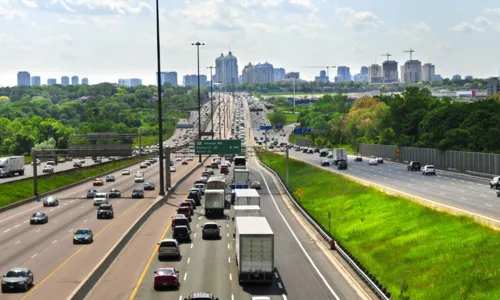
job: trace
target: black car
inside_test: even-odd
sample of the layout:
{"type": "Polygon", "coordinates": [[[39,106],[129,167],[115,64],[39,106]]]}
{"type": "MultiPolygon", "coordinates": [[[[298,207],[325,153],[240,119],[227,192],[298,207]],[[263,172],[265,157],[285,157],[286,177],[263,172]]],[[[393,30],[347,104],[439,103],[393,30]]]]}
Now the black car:
{"type": "Polygon", "coordinates": [[[34,280],[34,276],[31,270],[27,268],[13,268],[8,271],[2,278],[1,285],[1,290],[3,294],[9,291],[14,291],[19,290],[28,291],[29,287],[33,286],[34,280]]]}
{"type": "Polygon", "coordinates": [[[121,196],[121,192],[117,189],[111,189],[108,194],[109,198],[120,198],[121,196]]]}
{"type": "Polygon", "coordinates": [[[322,160],[321,165],[322,166],[330,166],[330,161],[328,160],[322,160]]]}
{"type": "Polygon", "coordinates": [[[155,190],[155,185],[151,182],[146,182],[144,186],[144,190],[155,190]]]}
{"type": "Polygon", "coordinates": [[[342,160],[338,162],[337,169],[340,170],[347,170],[348,168],[347,161],[343,160],[342,160]]]}
{"type": "Polygon", "coordinates": [[[30,224],[43,224],[48,223],[48,215],[44,212],[35,212],[30,219],[30,224]]]}
{"type": "Polygon", "coordinates": [[[200,191],[191,190],[187,198],[192,199],[195,201],[196,205],[201,205],[201,196],[199,192],[200,191]]]}
{"type": "Polygon", "coordinates": [[[214,162],[214,163],[211,164],[211,168],[214,169],[219,169],[219,165],[218,164],[214,162]]]}
{"type": "Polygon", "coordinates": [[[110,219],[114,218],[114,214],[113,207],[111,204],[101,204],[98,209],[97,214],[97,219],[101,219],[105,218],[106,219],[110,219]]]}
{"type": "Polygon", "coordinates": [[[407,169],[409,171],[421,171],[421,163],[416,161],[412,161],[408,164],[407,169]]]}
{"type": "Polygon", "coordinates": [[[376,157],[376,159],[379,164],[383,164],[384,162],[383,158],[378,157],[377,159],[376,157]]]}
{"type": "Polygon", "coordinates": [[[85,244],[89,244],[93,242],[93,233],[91,229],[87,228],[83,228],[81,229],[77,229],[74,233],[73,244],[80,244],[84,243],[85,244]]]}
{"type": "Polygon", "coordinates": [[[185,241],[190,242],[191,240],[191,232],[187,226],[183,225],[178,225],[174,228],[172,237],[178,241],[185,241]]]}
{"type": "Polygon", "coordinates": [[[184,298],[184,300],[219,300],[219,298],[215,298],[211,293],[201,292],[194,292],[190,294],[188,298],[184,298]]]}
{"type": "Polygon", "coordinates": [[[106,176],[106,182],[115,182],[115,177],[113,175],[110,175],[106,176]]]}
{"type": "Polygon", "coordinates": [[[171,226],[172,230],[174,230],[176,226],[182,226],[180,225],[187,226],[189,230],[191,230],[190,226],[190,222],[188,218],[183,214],[177,214],[172,217],[172,222],[171,226]]]}
{"type": "Polygon", "coordinates": [[[220,225],[214,222],[206,222],[202,227],[202,239],[211,238],[219,239],[221,238],[220,231],[220,225]]]}
{"type": "Polygon", "coordinates": [[[132,192],[132,198],[144,198],[144,190],[140,189],[134,189],[132,192]]]}

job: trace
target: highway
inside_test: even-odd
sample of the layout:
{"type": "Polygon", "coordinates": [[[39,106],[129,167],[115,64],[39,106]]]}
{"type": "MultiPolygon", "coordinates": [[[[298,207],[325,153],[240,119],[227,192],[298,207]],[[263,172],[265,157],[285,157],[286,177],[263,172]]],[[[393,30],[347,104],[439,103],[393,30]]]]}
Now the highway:
{"type": "MultiPolygon", "coordinates": [[[[289,149],[289,156],[299,159],[321,168],[327,168],[336,172],[346,174],[412,195],[424,198],[496,219],[500,219],[500,206],[495,189],[490,188],[488,179],[470,175],[437,170],[437,176],[425,176],[418,172],[407,171],[405,164],[390,162],[385,162],[376,166],[367,165],[370,158],[364,156],[362,162],[354,162],[355,156],[348,155],[348,170],[338,171],[333,165],[329,167],[320,167],[320,161],[326,158],[320,158],[318,153],[308,154],[289,149]]],[[[287,136],[281,136],[271,131],[267,133],[269,138],[276,137],[281,142],[288,142],[288,137],[293,130],[293,126],[287,126],[283,129],[287,136]]],[[[261,118],[266,114],[260,113],[258,117],[252,112],[255,127],[262,122],[261,118]]],[[[254,126],[253,133],[259,138],[263,136],[261,131],[257,131],[254,126]]]]}

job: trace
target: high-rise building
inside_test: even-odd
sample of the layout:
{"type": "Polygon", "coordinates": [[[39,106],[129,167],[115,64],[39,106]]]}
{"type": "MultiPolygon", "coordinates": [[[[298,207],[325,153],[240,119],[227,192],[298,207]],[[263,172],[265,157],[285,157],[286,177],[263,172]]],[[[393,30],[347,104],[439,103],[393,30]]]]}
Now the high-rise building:
{"type": "Polygon", "coordinates": [[[411,83],[418,82],[422,80],[422,66],[420,61],[418,60],[409,60],[405,62],[404,67],[404,83],[411,83]]]}
{"type": "Polygon", "coordinates": [[[369,81],[369,68],[365,66],[362,66],[360,70],[360,73],[355,75],[353,80],[356,82],[369,81]]]}
{"type": "Polygon", "coordinates": [[[382,67],[383,74],[384,80],[385,82],[390,83],[398,82],[398,62],[390,60],[388,60],[383,62],[382,67]]]}
{"type": "Polygon", "coordinates": [[[162,72],[160,73],[161,81],[161,85],[163,85],[166,83],[168,83],[173,86],[177,86],[178,84],[178,76],[177,72],[162,72]]]}
{"type": "Polygon", "coordinates": [[[400,67],[400,83],[405,83],[404,77],[405,75],[405,67],[406,66],[402,65],[400,67]]]}
{"type": "MultiPolygon", "coordinates": [[[[197,75],[193,74],[195,75],[185,75],[183,78],[183,82],[184,86],[197,86],[198,84],[198,79],[197,75]]],[[[200,75],[200,86],[208,86],[207,76],[205,75],[200,75]]]]}
{"type": "Polygon", "coordinates": [[[369,74],[369,68],[366,66],[362,66],[360,72],[361,75],[364,76],[368,76],[369,74]]]}
{"type": "Polygon", "coordinates": [[[72,76],[71,81],[71,85],[75,86],[78,85],[79,85],[79,77],[75,75],[76,76],[72,76]]]}
{"type": "Polygon", "coordinates": [[[300,79],[300,73],[298,72],[288,72],[290,73],[286,73],[284,77],[285,80],[293,79],[298,80],[300,79]]]}
{"type": "Polygon", "coordinates": [[[422,65],[422,82],[430,82],[434,80],[435,72],[435,65],[429,63],[425,63],[427,64],[422,65]]]}
{"type": "Polygon", "coordinates": [[[466,80],[472,80],[473,78],[473,76],[469,75],[467,75],[463,78],[466,80]]]}
{"type": "Polygon", "coordinates": [[[142,85],[142,79],[135,78],[131,78],[129,79],[119,79],[118,81],[118,85],[120,86],[124,86],[131,87],[138,86],[142,85]]]}
{"type": "Polygon", "coordinates": [[[382,83],[384,79],[381,66],[377,64],[372,64],[369,68],[369,82],[372,83],[382,83]]]}
{"type": "Polygon", "coordinates": [[[17,75],[18,87],[23,87],[30,86],[31,82],[30,82],[31,77],[29,72],[24,71],[20,71],[17,75]]]}
{"type": "Polygon", "coordinates": [[[320,76],[316,76],[315,78],[315,82],[319,82],[328,83],[329,81],[329,75],[328,77],[326,71],[322,70],[320,72],[320,76]]]}
{"type": "Polygon", "coordinates": [[[52,85],[56,85],[57,84],[57,80],[54,78],[49,78],[47,81],[47,85],[52,86],[52,85]]]}
{"type": "Polygon", "coordinates": [[[250,62],[249,64],[245,66],[242,72],[242,83],[245,84],[249,84],[254,83],[254,74],[253,70],[254,68],[252,64],[250,62]]]}
{"type": "Polygon", "coordinates": [[[461,80],[462,79],[461,75],[457,74],[456,74],[452,76],[452,80],[461,80]]]}
{"type": "Polygon", "coordinates": [[[337,75],[335,78],[335,82],[346,82],[351,81],[351,79],[350,68],[346,66],[338,66],[337,69],[337,75]]]}
{"type": "Polygon", "coordinates": [[[238,83],[238,73],[239,73],[238,69],[237,58],[233,55],[231,50],[226,57],[222,53],[216,60],[216,78],[218,82],[225,86],[238,83]]]}
{"type": "Polygon", "coordinates": [[[274,71],[274,82],[282,81],[284,78],[286,73],[284,68],[275,68],[274,71]]]}
{"type": "Polygon", "coordinates": [[[267,63],[262,64],[258,64],[254,66],[250,63],[246,65],[242,73],[242,83],[270,83],[274,82],[274,69],[272,64],[267,63]]]}
{"type": "Polygon", "coordinates": [[[491,78],[488,80],[487,95],[490,96],[494,95],[500,92],[500,82],[499,78],[495,77],[493,78],[491,78]]]}
{"type": "Polygon", "coordinates": [[[88,85],[89,84],[88,79],[89,78],[82,78],[82,80],[81,84],[84,85],[88,85]]]}
{"type": "Polygon", "coordinates": [[[64,76],[62,77],[61,78],[61,85],[64,86],[68,86],[70,82],[69,79],[69,77],[68,76],[64,76]]]}
{"type": "Polygon", "coordinates": [[[31,85],[34,86],[40,86],[41,84],[41,80],[40,76],[32,76],[31,79],[31,85]]]}

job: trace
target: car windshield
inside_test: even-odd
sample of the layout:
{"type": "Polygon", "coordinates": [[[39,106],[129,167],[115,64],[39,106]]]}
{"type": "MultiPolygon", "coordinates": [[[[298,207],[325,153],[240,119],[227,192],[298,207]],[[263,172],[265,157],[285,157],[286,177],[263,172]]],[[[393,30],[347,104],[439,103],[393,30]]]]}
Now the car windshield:
{"type": "Polygon", "coordinates": [[[139,190],[137,189],[132,192],[137,193],[141,193],[142,191],[143,190],[139,190]]]}
{"type": "Polygon", "coordinates": [[[204,227],[204,229],[218,229],[218,225],[216,224],[205,224],[204,227]]]}
{"type": "Polygon", "coordinates": [[[100,206],[100,208],[98,209],[103,210],[112,210],[112,207],[110,206],[100,206]]]}
{"type": "Polygon", "coordinates": [[[6,277],[12,278],[13,277],[24,277],[26,276],[26,272],[24,271],[9,271],[8,273],[7,271],[6,277]]]}
{"type": "Polygon", "coordinates": [[[180,213],[181,213],[189,211],[188,208],[184,207],[180,207],[176,210],[180,213]]]}
{"type": "Polygon", "coordinates": [[[173,275],[176,273],[172,270],[174,269],[161,269],[163,270],[159,270],[157,273],[157,275],[173,275]]]}
{"type": "Polygon", "coordinates": [[[77,234],[88,234],[90,233],[89,230],[81,229],[78,230],[74,233],[77,234]]]}
{"type": "Polygon", "coordinates": [[[44,215],[44,213],[42,212],[37,212],[33,214],[33,217],[43,217],[44,215]]]}
{"type": "Polygon", "coordinates": [[[187,232],[187,227],[183,226],[184,227],[176,227],[174,230],[177,232],[187,232]]]}

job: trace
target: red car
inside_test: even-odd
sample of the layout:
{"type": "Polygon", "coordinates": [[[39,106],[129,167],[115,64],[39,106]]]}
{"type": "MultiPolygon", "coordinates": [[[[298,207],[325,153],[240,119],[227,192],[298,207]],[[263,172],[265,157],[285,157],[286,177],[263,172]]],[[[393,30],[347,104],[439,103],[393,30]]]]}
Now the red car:
{"type": "Polygon", "coordinates": [[[355,161],[362,161],[363,160],[361,156],[357,156],[355,159],[355,161]]]}
{"type": "Polygon", "coordinates": [[[220,170],[220,173],[223,174],[228,174],[229,172],[229,168],[226,166],[222,166],[220,170]]]}
{"type": "Polygon", "coordinates": [[[170,288],[172,287],[178,289],[180,285],[179,276],[179,271],[178,271],[171,267],[162,267],[164,268],[159,268],[155,271],[154,272],[155,276],[154,277],[154,289],[157,290],[163,288],[169,287],[170,288]]]}
{"type": "Polygon", "coordinates": [[[103,180],[99,178],[96,178],[93,183],[93,186],[103,186],[104,184],[103,180]]]}

